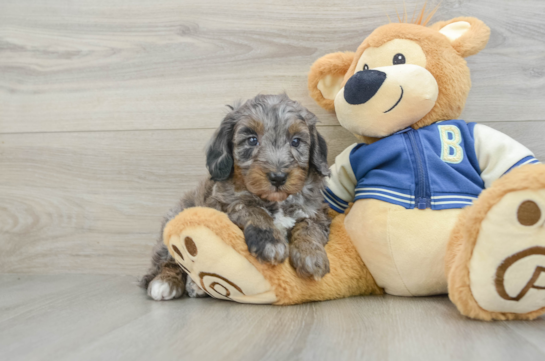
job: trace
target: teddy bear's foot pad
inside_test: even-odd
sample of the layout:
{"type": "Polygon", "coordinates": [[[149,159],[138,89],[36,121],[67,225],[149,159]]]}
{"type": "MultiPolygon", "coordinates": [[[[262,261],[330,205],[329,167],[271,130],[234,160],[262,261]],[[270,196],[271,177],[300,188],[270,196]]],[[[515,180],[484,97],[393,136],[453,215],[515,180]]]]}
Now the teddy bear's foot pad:
{"type": "Polygon", "coordinates": [[[183,229],[180,234],[171,235],[167,245],[171,254],[186,273],[210,296],[219,299],[230,300],[242,303],[269,304],[276,302],[276,296],[270,284],[258,270],[245,258],[224,242],[211,230],[204,226],[195,226],[183,229]]]}
{"type": "Polygon", "coordinates": [[[506,194],[487,214],[481,226],[477,240],[469,266],[471,293],[480,307],[490,312],[513,313],[521,314],[535,311],[545,307],[545,190],[523,190],[506,194]]]}

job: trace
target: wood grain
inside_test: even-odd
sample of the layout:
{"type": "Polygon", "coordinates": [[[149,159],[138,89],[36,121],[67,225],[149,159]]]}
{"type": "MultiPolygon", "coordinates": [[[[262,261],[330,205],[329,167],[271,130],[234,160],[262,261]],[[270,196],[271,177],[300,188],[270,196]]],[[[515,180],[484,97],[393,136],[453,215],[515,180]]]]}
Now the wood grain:
{"type": "MultiPolygon", "coordinates": [[[[135,131],[67,133],[52,133],[0,134],[0,169],[9,170],[0,173],[0,272],[41,273],[92,273],[141,275],[148,266],[150,251],[158,234],[161,218],[183,193],[192,189],[207,175],[203,148],[214,130],[205,130],[135,131]]],[[[526,143],[540,159],[545,159],[545,145],[542,140],[543,122],[498,122],[487,124],[526,143]]],[[[329,162],[333,163],[335,155],[354,142],[354,137],[340,126],[322,126],[318,128],[330,145],[329,162]]]]}
{"type": "MultiPolygon", "coordinates": [[[[403,2],[342,0],[269,1],[239,0],[229,3],[219,0],[135,0],[128,2],[117,0],[6,0],[0,2],[0,272],[33,273],[91,273],[140,275],[147,266],[150,249],[158,233],[161,216],[184,192],[192,189],[205,174],[203,147],[226,112],[225,104],[260,93],[286,92],[316,113],[321,120],[320,130],[329,142],[330,161],[355,139],[339,126],[333,114],[320,110],[308,96],[306,78],[309,67],[320,56],[335,51],[354,50],[367,34],[387,21],[385,10],[395,19],[395,4],[400,11],[403,2]]],[[[491,125],[529,146],[541,160],[545,160],[545,104],[542,100],[545,87],[545,26],[540,15],[545,9],[545,2],[534,0],[513,3],[506,0],[444,0],[435,18],[439,20],[467,14],[481,18],[493,29],[490,43],[482,53],[468,59],[474,84],[463,119],[491,125]]],[[[422,1],[406,1],[409,12],[422,1]]]]}
{"type": "MultiPolygon", "coordinates": [[[[53,272],[142,274],[148,265],[151,247],[157,237],[162,216],[174,205],[184,192],[194,189],[207,174],[203,149],[213,130],[140,131],[28,134],[0,134],[0,169],[10,169],[0,174],[0,272],[53,272]]],[[[320,127],[320,131],[329,139],[335,139],[330,159],[355,140],[351,135],[340,127],[320,127]]]]}
{"type": "MultiPolygon", "coordinates": [[[[401,11],[402,1],[365,0],[239,0],[227,2],[220,0],[2,0],[0,6],[0,358],[8,360],[212,360],[318,360],[440,360],[544,360],[545,318],[532,322],[472,322],[462,317],[446,297],[409,298],[367,297],[285,307],[242,305],[210,299],[151,302],[134,283],[148,266],[150,252],[158,233],[161,217],[184,192],[193,189],[206,174],[203,148],[227,110],[224,105],[262,93],[286,92],[319,116],[323,133],[330,147],[329,162],[355,139],[339,126],[334,114],[323,111],[309,97],[305,82],[310,64],[329,52],[354,50],[370,31],[387,22],[385,11],[395,20],[395,6],[401,11]]],[[[537,0],[443,0],[436,21],[466,15],[482,18],[493,30],[485,51],[468,59],[474,85],[462,119],[488,124],[530,147],[541,161],[545,160],[545,103],[542,96],[545,90],[545,2],[537,0]]],[[[424,1],[406,1],[409,12],[424,1]]]]}
{"type": "MultiPolygon", "coordinates": [[[[308,96],[306,78],[309,67],[319,56],[336,51],[352,51],[374,28],[387,22],[386,11],[395,19],[394,5],[402,8],[402,2],[321,0],[300,2],[240,0],[228,3],[222,0],[192,1],[184,0],[82,1],[13,0],[0,2],[0,133],[109,130],[215,128],[224,105],[238,98],[246,99],[258,93],[277,93],[285,90],[293,98],[301,101],[320,116],[324,124],[337,124],[334,115],[320,110],[308,96]]],[[[482,53],[468,59],[473,75],[473,89],[463,117],[475,121],[525,121],[542,120],[545,108],[542,96],[545,83],[545,27],[541,15],[545,10],[545,1],[528,0],[515,4],[507,0],[451,0],[442,2],[435,19],[439,20],[462,15],[478,16],[492,28],[491,42],[482,53]]],[[[407,1],[408,13],[423,1],[407,1]]]]}
{"type": "Polygon", "coordinates": [[[343,360],[543,360],[545,353],[542,340],[545,335],[545,319],[528,322],[472,322],[461,316],[447,297],[406,298],[390,296],[362,297],[293,306],[244,305],[212,299],[183,299],[158,303],[146,298],[143,291],[134,286],[132,277],[66,275],[48,276],[0,275],[0,291],[11,298],[7,302],[0,296],[0,353],[4,359],[12,361],[25,360],[204,360],[343,360]]]}

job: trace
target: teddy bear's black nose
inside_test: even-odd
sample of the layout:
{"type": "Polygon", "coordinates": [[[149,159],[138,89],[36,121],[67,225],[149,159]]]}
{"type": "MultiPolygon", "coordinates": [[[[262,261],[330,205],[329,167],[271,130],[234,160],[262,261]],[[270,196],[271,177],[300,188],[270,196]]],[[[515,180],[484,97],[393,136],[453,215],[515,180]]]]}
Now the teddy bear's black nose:
{"type": "Polygon", "coordinates": [[[376,70],[367,70],[363,71],[360,71],[354,74],[347,82],[344,89],[344,98],[349,104],[356,105],[363,104],[370,100],[379,90],[386,78],[386,73],[376,70]]]}

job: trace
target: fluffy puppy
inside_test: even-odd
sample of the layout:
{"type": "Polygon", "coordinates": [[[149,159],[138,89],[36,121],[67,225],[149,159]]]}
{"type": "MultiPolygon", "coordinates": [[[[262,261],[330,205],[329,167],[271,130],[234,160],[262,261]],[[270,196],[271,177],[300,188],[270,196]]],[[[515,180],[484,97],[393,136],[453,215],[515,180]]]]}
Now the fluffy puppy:
{"type": "MultiPolygon", "coordinates": [[[[210,175],[197,189],[186,194],[175,208],[170,211],[163,222],[163,226],[185,208],[199,206],[211,207],[226,213],[232,221],[243,230],[249,251],[260,261],[275,264],[281,263],[289,256],[290,262],[300,276],[319,279],[329,272],[329,263],[324,247],[328,240],[330,221],[321,193],[324,188],[324,178],[329,174],[326,142],[316,129],[317,117],[301,105],[283,95],[260,95],[242,104],[236,104],[225,117],[209,143],[207,150],[207,165],[210,175]]],[[[185,282],[187,278],[187,291],[190,297],[205,296],[204,292],[186,275],[169,254],[163,243],[162,230],[153,252],[152,266],[140,285],[148,290],[148,295],[156,300],[166,300],[180,297],[184,292],[185,282]]]]}

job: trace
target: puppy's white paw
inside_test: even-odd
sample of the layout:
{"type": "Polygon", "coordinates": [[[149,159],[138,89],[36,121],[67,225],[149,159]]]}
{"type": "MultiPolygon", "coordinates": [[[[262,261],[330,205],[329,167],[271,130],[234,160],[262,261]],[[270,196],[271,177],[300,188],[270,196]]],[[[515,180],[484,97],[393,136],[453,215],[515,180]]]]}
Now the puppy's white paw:
{"type": "Polygon", "coordinates": [[[189,297],[194,298],[200,298],[209,296],[196,284],[189,276],[188,276],[186,284],[186,289],[189,297]]]}
{"type": "Polygon", "coordinates": [[[153,299],[157,301],[175,299],[181,297],[183,293],[182,287],[176,285],[164,280],[159,279],[155,279],[148,285],[148,295],[153,299]]]}

